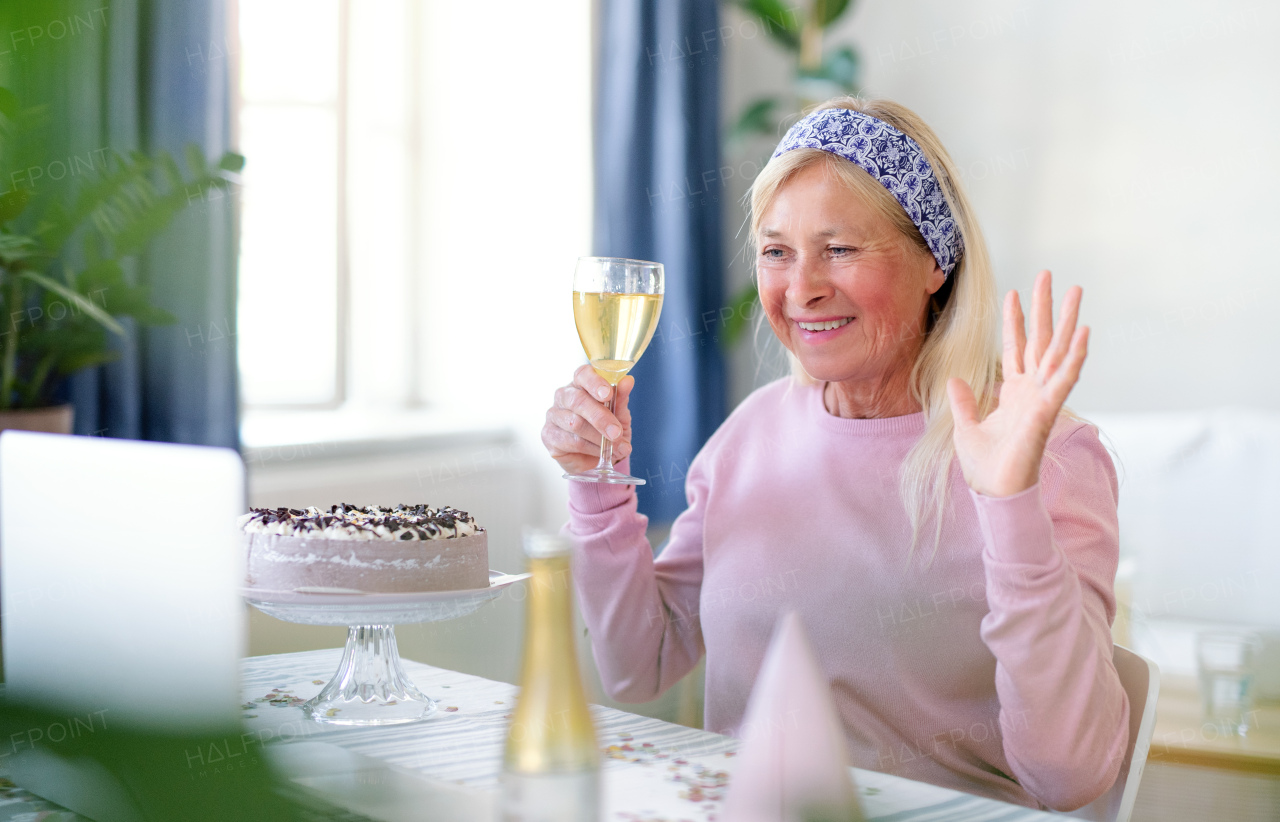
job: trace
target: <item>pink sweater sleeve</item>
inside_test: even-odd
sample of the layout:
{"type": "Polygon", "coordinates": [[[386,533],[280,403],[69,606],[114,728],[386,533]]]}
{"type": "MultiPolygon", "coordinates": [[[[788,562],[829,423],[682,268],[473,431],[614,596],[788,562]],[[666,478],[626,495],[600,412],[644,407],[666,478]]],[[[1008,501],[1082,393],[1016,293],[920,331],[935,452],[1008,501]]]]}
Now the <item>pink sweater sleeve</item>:
{"type": "Polygon", "coordinates": [[[1091,426],[1080,426],[1049,446],[1039,485],[1009,498],[992,498],[973,493],[985,546],[983,553],[989,610],[981,625],[981,637],[997,660],[996,684],[1005,755],[1017,779],[1026,790],[1053,810],[1071,810],[1092,802],[1114,783],[1127,746],[1129,704],[1112,661],[1113,646],[1109,627],[1115,613],[1113,586],[1118,557],[1117,480],[1111,460],[1091,426]]]}
{"type": "MultiPolygon", "coordinates": [[[[626,702],[645,702],[658,697],[694,667],[705,651],[698,616],[702,577],[703,516],[707,483],[695,460],[686,479],[687,509],[675,520],[667,545],[656,561],[646,535],[647,518],[638,512],[634,487],[570,482],[570,519],[564,530],[576,538],[573,573],[580,605],[604,688],[612,698],[626,702]]],[[[627,471],[627,461],[621,462],[618,470],[627,471]]]]}

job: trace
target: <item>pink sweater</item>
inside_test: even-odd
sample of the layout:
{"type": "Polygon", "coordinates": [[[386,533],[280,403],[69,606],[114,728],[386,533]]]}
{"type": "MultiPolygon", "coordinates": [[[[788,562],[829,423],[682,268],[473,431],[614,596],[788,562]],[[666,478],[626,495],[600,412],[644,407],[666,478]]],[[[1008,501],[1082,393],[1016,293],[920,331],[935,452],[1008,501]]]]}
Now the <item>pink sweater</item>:
{"type": "Polygon", "coordinates": [[[896,481],[901,462],[925,429],[922,414],[883,419],[841,419],[825,411],[820,386],[800,386],[785,378],[753,393],[714,434],[691,465],[684,482],[689,507],[674,523],[669,542],[655,561],[632,487],[571,483],[569,531],[579,539],[574,576],[598,667],[610,696],[633,703],[655,699],[706,657],[706,728],[732,735],[740,722],[776,620],[788,608],[801,615],[830,683],[855,765],[1023,804],[1065,810],[1089,803],[1114,783],[1127,745],[1128,702],[1112,663],[1113,582],[1118,559],[1117,482],[1112,463],[1091,426],[1062,419],[1051,437],[1039,485],[1010,498],[990,498],[971,492],[954,462],[950,508],[935,557],[930,524],[909,566],[910,527],[896,481]]]}

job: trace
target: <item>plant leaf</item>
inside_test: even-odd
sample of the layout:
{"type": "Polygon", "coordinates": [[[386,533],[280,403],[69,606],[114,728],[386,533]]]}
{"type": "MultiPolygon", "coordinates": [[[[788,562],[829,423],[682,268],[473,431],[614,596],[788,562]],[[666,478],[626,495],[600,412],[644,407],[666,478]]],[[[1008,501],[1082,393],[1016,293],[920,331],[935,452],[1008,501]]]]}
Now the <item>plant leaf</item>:
{"type": "Polygon", "coordinates": [[[155,161],[165,176],[168,185],[172,188],[185,187],[186,181],[179,167],[171,155],[166,152],[159,152],[155,161]]]}
{"type": "Polygon", "coordinates": [[[120,352],[112,350],[93,350],[59,357],[56,368],[61,375],[69,375],[83,369],[113,362],[120,358],[120,352]]]}
{"type": "Polygon", "coordinates": [[[755,283],[751,282],[736,294],[731,303],[734,312],[725,323],[721,338],[722,347],[727,350],[734,347],[748,326],[750,318],[754,316],[754,307],[759,294],[755,283]]]}
{"type": "Polygon", "coordinates": [[[822,13],[819,22],[822,28],[827,28],[847,11],[852,4],[850,0],[825,0],[821,10],[822,13]]]}
{"type": "Polygon", "coordinates": [[[32,271],[22,271],[21,276],[49,290],[59,294],[79,308],[87,315],[109,330],[119,335],[124,335],[124,328],[109,314],[92,302],[92,300],[67,286],[45,276],[32,271]]]}
{"type": "Polygon", "coordinates": [[[779,104],[777,98],[762,98],[749,105],[742,113],[735,124],[731,127],[727,140],[732,145],[754,135],[776,136],[777,125],[775,115],[775,111],[779,104]]]}
{"type": "Polygon", "coordinates": [[[218,168],[224,171],[239,173],[243,170],[247,159],[244,156],[234,152],[225,152],[218,162],[218,168]]]}
{"type": "Polygon", "coordinates": [[[737,4],[745,11],[757,17],[768,34],[783,47],[791,51],[798,51],[800,46],[800,23],[794,10],[782,0],[737,0],[737,4]]]}
{"type": "Polygon", "coordinates": [[[19,102],[15,94],[9,88],[0,87],[0,113],[11,120],[16,118],[19,112],[19,102]]]}
{"type": "Polygon", "coordinates": [[[860,68],[860,63],[857,53],[848,45],[825,53],[821,67],[817,71],[800,73],[799,77],[803,80],[820,80],[831,84],[845,93],[854,93],[858,86],[857,80],[860,68]]]}
{"type": "Polygon", "coordinates": [[[30,199],[30,191],[26,189],[15,189],[0,196],[0,223],[7,222],[16,218],[23,212],[30,199]]]}
{"type": "Polygon", "coordinates": [[[201,148],[194,143],[188,143],[184,149],[186,163],[190,171],[198,177],[202,177],[207,176],[207,161],[201,148]]]}
{"type": "Polygon", "coordinates": [[[9,264],[20,260],[49,255],[38,244],[34,239],[28,236],[0,231],[0,261],[9,264]]]}
{"type": "Polygon", "coordinates": [[[175,315],[164,309],[153,306],[148,306],[145,312],[136,312],[135,318],[139,324],[153,326],[164,326],[176,324],[178,320],[175,315]]]}

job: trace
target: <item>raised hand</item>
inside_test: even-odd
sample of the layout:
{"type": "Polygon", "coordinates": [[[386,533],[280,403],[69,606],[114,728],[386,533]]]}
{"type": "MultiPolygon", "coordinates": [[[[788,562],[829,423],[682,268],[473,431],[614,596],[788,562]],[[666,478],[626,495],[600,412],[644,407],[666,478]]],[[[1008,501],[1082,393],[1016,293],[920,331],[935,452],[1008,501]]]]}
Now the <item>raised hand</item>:
{"type": "Polygon", "coordinates": [[[624,377],[617,387],[618,394],[613,415],[609,411],[607,405],[612,388],[590,365],[583,365],[575,372],[573,383],[556,390],[553,406],[547,412],[540,438],[550,454],[566,472],[572,474],[596,467],[600,454],[602,433],[614,441],[613,458],[620,460],[630,454],[631,418],[627,400],[636,380],[630,376],[624,377]]]}
{"type": "Polygon", "coordinates": [[[955,422],[954,443],[966,482],[975,492],[994,497],[1012,496],[1038,483],[1042,456],[1057,415],[1077,380],[1087,353],[1088,327],[1076,327],[1082,291],[1075,285],[1064,296],[1056,330],[1052,321],[1051,273],[1040,271],[1033,290],[1029,338],[1024,329],[1024,319],[1017,291],[1008,292],[1004,306],[1003,337],[1003,380],[997,408],[980,421],[976,401],[970,386],[963,380],[953,377],[946,385],[955,422]]]}

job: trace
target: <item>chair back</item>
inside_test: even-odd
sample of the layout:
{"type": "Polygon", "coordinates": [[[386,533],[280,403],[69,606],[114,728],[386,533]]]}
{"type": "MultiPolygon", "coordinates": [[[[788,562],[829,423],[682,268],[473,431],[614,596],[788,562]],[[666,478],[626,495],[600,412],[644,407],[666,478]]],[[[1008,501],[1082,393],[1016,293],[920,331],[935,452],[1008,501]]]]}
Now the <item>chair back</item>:
{"type": "Polygon", "coordinates": [[[1150,660],[1120,645],[1114,645],[1113,662],[1130,703],[1128,746],[1117,779],[1111,788],[1095,801],[1077,810],[1061,815],[1098,822],[1129,822],[1132,813],[1154,730],[1160,676],[1158,667],[1150,660]]]}

